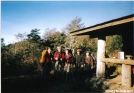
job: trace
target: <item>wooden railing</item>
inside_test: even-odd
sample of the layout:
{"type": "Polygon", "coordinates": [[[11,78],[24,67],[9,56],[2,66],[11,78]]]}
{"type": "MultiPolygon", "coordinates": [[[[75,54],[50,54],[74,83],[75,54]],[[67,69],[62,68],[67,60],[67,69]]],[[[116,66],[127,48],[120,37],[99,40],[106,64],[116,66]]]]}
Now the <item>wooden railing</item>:
{"type": "Polygon", "coordinates": [[[106,62],[117,63],[129,65],[134,65],[134,60],[123,59],[119,59],[109,58],[102,58],[101,61],[106,62]]]}
{"type": "Polygon", "coordinates": [[[127,87],[131,87],[132,85],[132,72],[131,65],[134,65],[134,60],[128,59],[120,59],[106,58],[102,58],[101,61],[104,62],[117,63],[122,64],[122,85],[123,85],[127,87]]]}

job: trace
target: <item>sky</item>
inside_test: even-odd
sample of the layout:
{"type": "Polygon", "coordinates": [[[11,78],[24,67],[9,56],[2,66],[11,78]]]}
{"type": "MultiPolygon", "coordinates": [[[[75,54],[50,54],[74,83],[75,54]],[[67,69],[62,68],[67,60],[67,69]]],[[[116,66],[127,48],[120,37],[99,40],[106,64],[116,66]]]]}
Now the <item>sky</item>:
{"type": "Polygon", "coordinates": [[[57,28],[58,31],[62,31],[60,30],[65,27],[74,19],[75,19],[77,15],[78,17],[82,18],[82,22],[80,23],[84,23],[85,27],[88,27],[105,22],[110,20],[115,19],[132,14],[134,14],[134,2],[132,1],[1,1],[1,38],[4,38],[5,41],[3,42],[6,44],[13,43],[18,41],[15,36],[16,35],[19,33],[23,34],[24,33],[29,34],[32,29],[40,29],[40,36],[42,36],[45,31],[45,29],[50,28],[50,29],[55,28],[57,28]]]}

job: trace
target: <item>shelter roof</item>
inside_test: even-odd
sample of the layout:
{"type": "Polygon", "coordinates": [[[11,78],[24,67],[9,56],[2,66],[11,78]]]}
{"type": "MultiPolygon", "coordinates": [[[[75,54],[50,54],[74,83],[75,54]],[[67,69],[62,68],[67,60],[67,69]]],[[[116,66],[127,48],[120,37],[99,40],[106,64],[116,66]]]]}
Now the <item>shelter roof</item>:
{"type": "Polygon", "coordinates": [[[102,33],[100,34],[105,33],[103,34],[108,35],[121,34],[124,29],[131,28],[132,30],[134,23],[134,14],[133,14],[119,18],[115,19],[105,22],[98,24],[92,26],[77,30],[73,31],[70,32],[71,35],[90,35],[94,37],[97,37],[99,32],[99,34],[102,33]]]}

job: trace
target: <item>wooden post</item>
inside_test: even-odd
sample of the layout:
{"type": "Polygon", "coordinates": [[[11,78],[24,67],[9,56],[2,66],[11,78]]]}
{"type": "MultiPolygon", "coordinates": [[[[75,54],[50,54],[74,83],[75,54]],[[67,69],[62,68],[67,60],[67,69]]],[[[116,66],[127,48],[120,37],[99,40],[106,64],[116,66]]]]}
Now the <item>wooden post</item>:
{"type": "Polygon", "coordinates": [[[101,61],[102,57],[103,59],[105,55],[105,48],[106,44],[105,40],[105,36],[101,36],[103,37],[99,37],[98,40],[98,44],[97,57],[97,64],[96,75],[97,77],[101,77],[105,78],[105,63],[101,61]]]}
{"type": "MultiPolygon", "coordinates": [[[[133,44],[133,57],[134,55],[134,28],[133,30],[133,34],[132,38],[133,36],[133,42],[132,40],[133,44]]],[[[134,24],[134,23],[133,22],[133,24],[134,24]]],[[[134,78],[134,77],[133,76],[133,78],[134,78]]]]}
{"type": "MultiPolygon", "coordinates": [[[[131,77],[131,65],[122,64],[122,85],[127,87],[131,87],[131,80],[132,82],[131,77]]],[[[128,60],[130,60],[129,58],[128,60]]]]}

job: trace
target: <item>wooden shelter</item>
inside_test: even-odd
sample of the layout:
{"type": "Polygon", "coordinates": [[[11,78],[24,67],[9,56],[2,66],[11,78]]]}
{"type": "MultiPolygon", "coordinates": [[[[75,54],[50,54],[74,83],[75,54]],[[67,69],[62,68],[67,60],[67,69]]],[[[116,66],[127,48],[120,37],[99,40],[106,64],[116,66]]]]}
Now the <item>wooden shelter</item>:
{"type": "Polygon", "coordinates": [[[112,20],[99,24],[82,29],[81,29],[74,31],[70,32],[71,35],[90,35],[90,38],[93,38],[98,37],[98,41],[97,58],[97,63],[96,76],[99,77],[105,77],[105,62],[112,62],[124,64],[122,66],[123,71],[122,69],[122,85],[129,86],[131,86],[132,81],[131,74],[131,65],[134,65],[134,60],[129,61],[127,60],[126,62],[126,58],[123,62],[121,59],[114,59],[116,60],[105,58],[105,52],[106,40],[106,36],[115,35],[121,35],[123,40],[123,44],[122,51],[124,51],[125,55],[133,55],[134,57],[134,27],[133,29],[134,23],[134,14],[133,14],[131,15],[130,15],[116,19],[112,20]],[[127,72],[129,73],[126,73],[127,72]]]}

